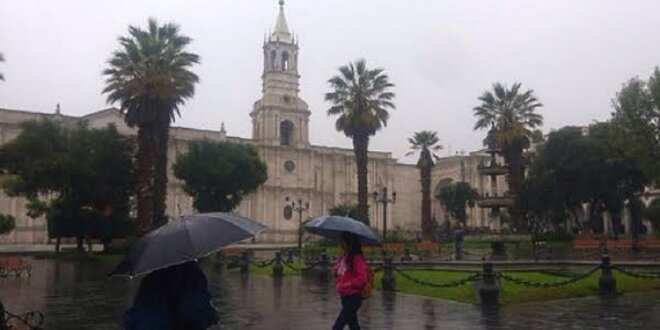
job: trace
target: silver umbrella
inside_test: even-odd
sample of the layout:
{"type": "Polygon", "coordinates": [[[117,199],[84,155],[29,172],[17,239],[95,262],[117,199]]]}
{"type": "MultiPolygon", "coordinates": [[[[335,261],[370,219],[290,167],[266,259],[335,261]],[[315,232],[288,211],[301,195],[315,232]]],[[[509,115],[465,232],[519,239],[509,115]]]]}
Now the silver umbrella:
{"type": "Polygon", "coordinates": [[[150,232],[136,241],[129,252],[109,275],[116,275],[135,276],[201,258],[225,246],[254,236],[267,227],[257,222],[231,213],[204,213],[180,217],[150,232]]]}
{"type": "Polygon", "coordinates": [[[321,216],[311,220],[304,225],[305,230],[310,232],[327,238],[339,240],[342,237],[343,233],[350,233],[359,236],[363,242],[370,243],[378,243],[378,239],[372,229],[361,222],[347,217],[337,216],[321,216]]]}

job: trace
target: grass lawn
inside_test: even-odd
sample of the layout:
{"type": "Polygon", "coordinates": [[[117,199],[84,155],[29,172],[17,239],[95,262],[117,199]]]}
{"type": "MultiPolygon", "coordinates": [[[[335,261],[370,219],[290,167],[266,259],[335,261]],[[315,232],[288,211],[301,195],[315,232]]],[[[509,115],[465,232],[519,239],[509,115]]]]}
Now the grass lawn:
{"type": "MultiPolygon", "coordinates": [[[[407,293],[447,299],[461,302],[470,303],[474,302],[473,291],[473,284],[469,283],[455,287],[449,288],[438,288],[420,285],[409,280],[395,272],[396,284],[397,291],[407,293]]],[[[406,273],[416,278],[439,283],[452,282],[472,275],[473,273],[456,271],[438,271],[416,270],[405,270],[406,273]]],[[[374,288],[381,290],[381,281],[383,273],[382,271],[375,274],[374,279],[374,288]]]]}
{"type": "MultiPolygon", "coordinates": [[[[500,304],[512,304],[556,299],[580,297],[598,294],[598,279],[601,271],[597,271],[589,277],[561,287],[539,288],[529,287],[504,280],[500,280],[500,304]]],[[[397,291],[407,293],[440,298],[469,303],[475,303],[479,300],[474,291],[474,282],[450,288],[437,288],[416,284],[395,272],[397,291]]],[[[621,293],[654,290],[660,290],[660,279],[637,279],[614,270],[614,275],[617,281],[617,290],[621,293]]],[[[439,283],[456,281],[472,274],[468,272],[424,270],[405,270],[406,273],[416,278],[439,283]]],[[[509,276],[536,282],[554,282],[566,280],[567,277],[543,273],[535,271],[517,271],[515,272],[505,272],[509,276]]],[[[382,271],[375,275],[374,284],[378,290],[381,286],[382,271]]],[[[575,270],[575,274],[586,271],[575,270]]]]}

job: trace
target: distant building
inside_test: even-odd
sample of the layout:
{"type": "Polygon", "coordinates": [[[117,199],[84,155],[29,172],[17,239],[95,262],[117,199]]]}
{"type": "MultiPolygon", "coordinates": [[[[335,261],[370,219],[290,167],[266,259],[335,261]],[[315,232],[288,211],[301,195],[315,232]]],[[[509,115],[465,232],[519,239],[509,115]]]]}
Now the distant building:
{"type": "MultiPolygon", "coordinates": [[[[357,202],[357,179],[353,150],[312,145],[309,138],[309,118],[311,113],[306,102],[299,97],[298,41],[289,31],[281,4],[274,31],[263,44],[262,97],[254,103],[250,115],[252,122],[252,139],[228,136],[224,125],[217,131],[172,126],[170,133],[169,159],[172,163],[179,154],[186,152],[190,141],[201,139],[249,144],[254,145],[268,166],[268,180],[257,192],[245,199],[236,211],[243,215],[262,222],[270,228],[258,237],[258,241],[269,242],[295,241],[298,225],[298,217],[289,206],[294,199],[309,203],[309,211],[303,213],[303,218],[327,213],[336,203],[357,202]]],[[[421,229],[421,200],[419,171],[415,165],[398,163],[389,152],[371,151],[369,155],[369,191],[376,191],[385,186],[391,191],[397,191],[397,201],[387,209],[387,228],[413,232],[421,229]]],[[[479,174],[479,166],[491,158],[486,152],[478,151],[467,154],[441,158],[433,169],[432,180],[435,192],[444,185],[460,181],[468,182],[483,195],[493,196],[504,191],[506,186],[502,176],[492,183],[479,174]]],[[[20,133],[20,124],[25,121],[48,118],[72,123],[86,121],[92,127],[104,127],[113,123],[122,134],[135,135],[137,131],[126,126],[119,111],[113,108],[97,111],[81,117],[62,115],[59,104],[54,114],[4,109],[0,109],[0,145],[8,142],[20,133]]],[[[18,218],[15,232],[0,237],[0,243],[47,243],[46,222],[42,219],[30,219],[26,214],[25,199],[9,197],[0,192],[0,213],[10,214],[18,218]]],[[[191,198],[182,190],[182,183],[170,173],[167,200],[167,214],[174,217],[194,212],[191,198]]],[[[467,227],[486,227],[495,230],[500,228],[499,219],[486,210],[475,207],[468,210],[467,227]]],[[[370,200],[371,221],[374,228],[382,228],[382,208],[370,200]]],[[[443,223],[447,218],[438,200],[432,198],[433,213],[438,222],[443,223]]]]}

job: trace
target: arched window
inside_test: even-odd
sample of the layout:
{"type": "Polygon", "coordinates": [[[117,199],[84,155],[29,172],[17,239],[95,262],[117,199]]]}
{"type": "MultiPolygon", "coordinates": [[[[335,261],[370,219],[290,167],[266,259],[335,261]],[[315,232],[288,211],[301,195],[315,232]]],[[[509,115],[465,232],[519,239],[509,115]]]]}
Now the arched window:
{"type": "Polygon", "coordinates": [[[276,51],[274,50],[272,50],[270,54],[270,69],[272,70],[276,69],[276,51]]]}
{"type": "Polygon", "coordinates": [[[289,220],[292,218],[293,214],[293,209],[290,205],[286,205],[283,211],[284,218],[287,220],[289,220]]]}
{"type": "Polygon", "coordinates": [[[287,120],[280,122],[280,142],[282,146],[291,146],[292,142],[294,126],[292,122],[288,120],[287,120]]]}
{"type": "Polygon", "coordinates": [[[289,67],[289,56],[287,52],[283,52],[282,55],[282,62],[281,69],[284,71],[288,71],[289,67]]]}

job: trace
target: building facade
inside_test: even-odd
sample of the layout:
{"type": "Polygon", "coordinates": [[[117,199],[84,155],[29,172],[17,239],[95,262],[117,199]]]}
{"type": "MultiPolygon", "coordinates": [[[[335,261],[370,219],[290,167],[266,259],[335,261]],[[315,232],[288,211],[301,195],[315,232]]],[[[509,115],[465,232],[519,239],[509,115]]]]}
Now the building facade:
{"type": "MultiPolygon", "coordinates": [[[[244,200],[235,212],[264,223],[269,228],[257,238],[263,242],[283,242],[296,240],[299,220],[326,213],[335,205],[342,203],[353,203],[357,201],[357,176],[353,150],[334,147],[311,145],[309,137],[309,122],[311,112],[307,104],[299,95],[301,77],[298,72],[298,41],[289,31],[281,4],[274,31],[263,44],[262,97],[254,103],[251,112],[252,138],[245,138],[228,136],[223,124],[219,130],[205,130],[173,126],[170,131],[169,162],[170,173],[167,200],[167,215],[174,217],[194,212],[191,198],[182,190],[182,183],[174,177],[170,167],[177,156],[186,152],[191,141],[204,139],[255,145],[268,167],[268,180],[258,191],[244,200]],[[298,215],[292,207],[291,202],[300,200],[310,208],[298,215]]],[[[397,202],[387,208],[387,228],[415,232],[421,229],[421,192],[419,171],[415,165],[399,163],[389,152],[369,152],[369,191],[379,191],[384,187],[397,192],[397,202]]],[[[0,109],[0,145],[18,136],[21,122],[46,118],[74,123],[85,120],[91,127],[104,127],[113,123],[122,134],[135,136],[136,130],[126,126],[119,111],[113,108],[97,111],[81,117],[63,116],[58,108],[50,114],[16,110],[0,109]]],[[[503,178],[494,185],[479,174],[478,167],[489,159],[489,155],[481,151],[439,159],[433,171],[433,184],[436,190],[446,184],[459,181],[468,182],[483,195],[493,189],[504,191],[505,184],[503,178]]],[[[0,213],[12,214],[18,220],[15,232],[0,237],[0,243],[44,243],[48,241],[45,219],[31,219],[26,214],[25,199],[0,194],[0,213]]],[[[469,210],[467,226],[499,229],[499,220],[482,209],[476,207],[469,210]]],[[[381,206],[371,200],[370,210],[373,228],[380,229],[383,225],[383,211],[381,206]]],[[[447,218],[438,200],[432,199],[434,215],[438,222],[444,222],[447,218]]]]}

